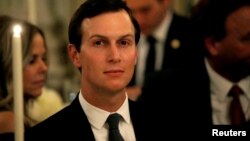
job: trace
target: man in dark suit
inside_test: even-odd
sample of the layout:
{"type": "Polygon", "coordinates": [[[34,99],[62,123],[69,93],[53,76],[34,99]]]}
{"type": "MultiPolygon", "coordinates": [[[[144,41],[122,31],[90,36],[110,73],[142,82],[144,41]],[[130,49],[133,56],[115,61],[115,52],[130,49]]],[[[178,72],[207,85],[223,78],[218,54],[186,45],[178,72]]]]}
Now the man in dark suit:
{"type": "Polygon", "coordinates": [[[190,20],[187,18],[179,15],[173,11],[172,7],[172,0],[126,0],[127,5],[131,9],[139,24],[142,32],[142,37],[139,44],[139,51],[138,60],[135,73],[129,85],[128,90],[128,94],[131,99],[136,100],[138,99],[141,93],[141,88],[144,84],[144,80],[149,76],[160,71],[179,66],[183,66],[192,65],[195,59],[197,49],[192,46],[192,40],[190,20]],[[147,68],[149,64],[147,60],[151,53],[155,54],[155,61],[153,58],[153,65],[149,67],[153,70],[149,71],[147,68]],[[154,37],[155,42],[153,47],[150,46],[150,41],[148,41],[148,37],[154,37]],[[151,48],[155,48],[155,51],[152,51],[151,48]]]}
{"type": "Polygon", "coordinates": [[[108,117],[114,113],[119,114],[118,118],[119,122],[119,131],[123,140],[136,141],[144,140],[144,131],[143,114],[141,114],[140,106],[129,100],[125,89],[132,77],[137,57],[137,46],[140,36],[140,29],[138,24],[132,16],[130,11],[123,1],[115,0],[88,0],[79,7],[74,14],[70,22],[68,31],[69,39],[68,52],[69,56],[76,68],[78,68],[81,74],[81,88],[79,93],[70,105],[58,112],[39,124],[35,126],[26,132],[26,140],[41,140],[45,141],[67,140],[65,139],[74,140],[90,141],[99,140],[106,141],[110,138],[109,133],[109,128],[108,117]]]}
{"type": "MultiPolygon", "coordinates": [[[[172,135],[178,134],[184,136],[189,136],[193,137],[203,135],[206,137],[217,136],[213,129],[217,129],[222,131],[222,136],[242,136],[237,133],[244,131],[249,138],[249,125],[245,125],[250,116],[250,48],[250,19],[249,15],[250,11],[250,0],[201,0],[194,8],[192,19],[196,33],[194,37],[197,41],[197,45],[204,48],[204,56],[196,66],[190,67],[182,67],[168,70],[147,80],[140,100],[145,106],[149,113],[156,109],[160,111],[161,115],[155,115],[147,117],[155,121],[166,121],[159,124],[154,124],[155,128],[165,127],[172,128],[172,135]],[[233,113],[233,106],[236,96],[230,95],[231,89],[236,85],[241,89],[241,93],[237,99],[239,99],[237,113],[233,113]],[[240,117],[240,110],[243,114],[242,120],[235,121],[235,116],[240,117]],[[225,133],[225,132],[235,131],[235,135],[225,133]]],[[[154,135],[164,135],[164,130],[162,134],[156,131],[154,135]]]]}

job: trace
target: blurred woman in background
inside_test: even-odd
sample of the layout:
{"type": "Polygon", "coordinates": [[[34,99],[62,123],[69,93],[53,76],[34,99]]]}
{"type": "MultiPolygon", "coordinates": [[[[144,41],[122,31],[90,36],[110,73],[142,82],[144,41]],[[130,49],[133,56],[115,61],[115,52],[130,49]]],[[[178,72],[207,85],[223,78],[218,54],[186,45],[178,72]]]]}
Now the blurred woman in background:
{"type": "Polygon", "coordinates": [[[22,45],[23,81],[24,103],[24,125],[25,129],[30,127],[34,125],[40,121],[30,116],[29,111],[30,107],[35,100],[40,96],[45,85],[48,68],[47,61],[47,47],[44,34],[42,30],[36,26],[24,21],[6,16],[0,16],[0,70],[1,70],[0,77],[0,133],[14,132],[14,123],[13,100],[13,83],[12,52],[12,30],[13,24],[17,23],[21,24],[22,28],[22,32],[21,36],[22,40],[22,45]]]}

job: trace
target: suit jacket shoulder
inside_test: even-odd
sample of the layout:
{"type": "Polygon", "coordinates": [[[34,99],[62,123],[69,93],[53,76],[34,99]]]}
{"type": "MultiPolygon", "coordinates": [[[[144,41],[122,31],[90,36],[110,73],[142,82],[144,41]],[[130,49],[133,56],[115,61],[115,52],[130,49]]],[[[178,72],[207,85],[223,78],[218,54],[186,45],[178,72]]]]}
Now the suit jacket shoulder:
{"type": "Polygon", "coordinates": [[[26,134],[27,140],[31,140],[29,141],[35,140],[48,141],[63,140],[67,139],[76,140],[83,140],[94,141],[94,135],[85,113],[84,112],[81,107],[78,98],[76,97],[74,101],[69,105],[60,111],[28,130],[27,130],[26,134]]]}

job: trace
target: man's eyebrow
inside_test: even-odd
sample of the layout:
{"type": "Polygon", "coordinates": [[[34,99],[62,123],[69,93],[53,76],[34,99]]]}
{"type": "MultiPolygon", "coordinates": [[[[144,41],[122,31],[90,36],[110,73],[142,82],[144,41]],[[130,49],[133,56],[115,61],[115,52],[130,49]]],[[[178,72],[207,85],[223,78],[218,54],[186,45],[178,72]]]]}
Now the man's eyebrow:
{"type": "Polygon", "coordinates": [[[91,34],[90,39],[93,38],[106,38],[108,37],[98,34],[93,34],[95,35],[92,35],[91,34]]]}
{"type": "Polygon", "coordinates": [[[120,37],[122,38],[131,37],[135,37],[134,36],[133,34],[127,34],[122,36],[120,37]]]}
{"type": "MultiPolygon", "coordinates": [[[[99,34],[95,34],[89,37],[92,38],[100,38],[109,39],[107,37],[99,34]]],[[[124,35],[123,35],[118,38],[134,37],[134,35],[129,33],[124,35]]]]}

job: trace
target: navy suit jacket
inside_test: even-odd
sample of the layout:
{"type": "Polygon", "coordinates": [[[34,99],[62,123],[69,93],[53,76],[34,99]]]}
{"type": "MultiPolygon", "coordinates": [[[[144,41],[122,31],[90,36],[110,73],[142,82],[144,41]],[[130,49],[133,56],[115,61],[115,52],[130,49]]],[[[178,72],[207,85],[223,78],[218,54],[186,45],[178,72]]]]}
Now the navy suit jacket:
{"type": "Polygon", "coordinates": [[[157,124],[148,125],[155,128],[166,127],[165,129],[155,132],[151,132],[151,135],[159,137],[159,139],[168,137],[173,136],[176,138],[181,138],[185,137],[190,139],[202,137],[202,139],[208,137],[212,137],[212,129],[218,129],[222,131],[228,131],[232,130],[239,131],[247,131],[247,136],[250,137],[250,125],[249,121],[246,125],[240,126],[233,126],[227,125],[223,126],[213,125],[212,120],[212,114],[210,90],[210,82],[208,74],[203,59],[198,62],[195,67],[189,67],[169,69],[163,72],[157,74],[157,75],[146,80],[145,87],[143,88],[142,95],[137,101],[143,104],[149,119],[153,121],[161,121],[157,124]],[[155,113],[161,113],[152,115],[152,111],[155,111],[155,113]]]}
{"type": "MultiPolygon", "coordinates": [[[[77,96],[76,98],[71,104],[49,118],[30,129],[26,131],[26,141],[54,141],[59,140],[90,141],[95,141],[94,135],[92,131],[91,126],[86,116],[86,115],[81,107],[81,106],[77,96]]],[[[137,141],[142,141],[145,135],[143,131],[146,128],[142,127],[146,124],[143,123],[143,116],[140,112],[140,108],[136,106],[136,103],[129,101],[130,116],[131,116],[137,141]]]]}
{"type": "Polygon", "coordinates": [[[196,138],[200,136],[211,136],[212,116],[209,84],[209,80],[207,72],[205,68],[204,64],[200,64],[195,68],[189,67],[181,68],[177,68],[169,69],[163,72],[159,73],[154,76],[147,79],[144,87],[142,91],[142,96],[137,100],[144,105],[147,113],[151,113],[153,110],[160,114],[156,114],[152,115],[148,114],[150,119],[154,121],[160,121],[161,124],[154,124],[150,126],[155,126],[155,128],[166,127],[166,128],[157,132],[153,132],[152,136],[157,136],[160,138],[158,139],[172,136],[176,137],[174,138],[183,137],[196,138]]]}

